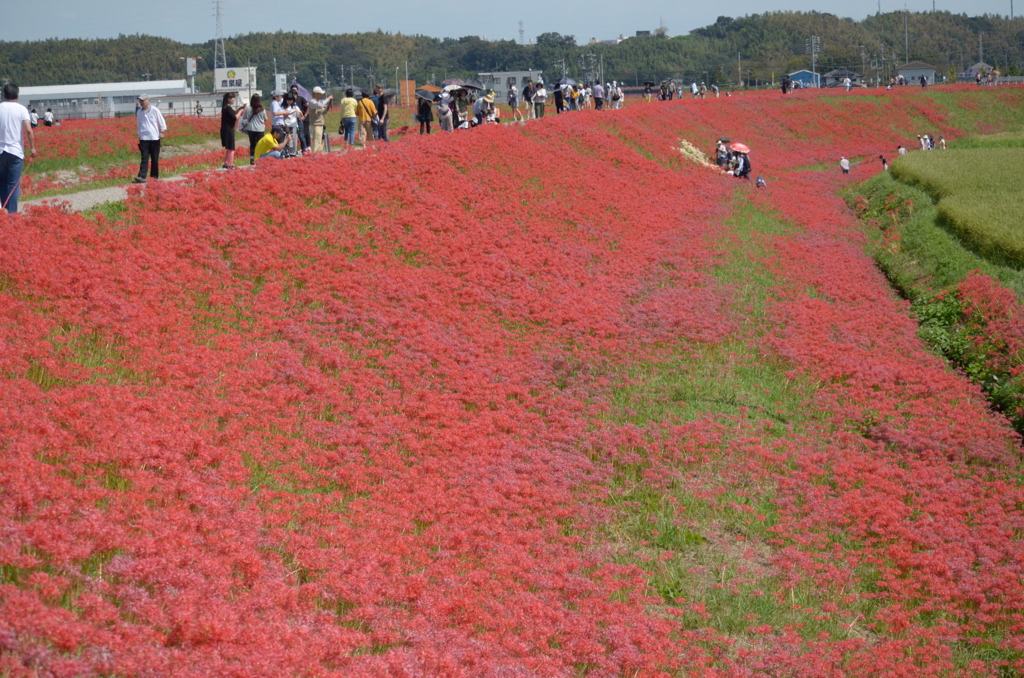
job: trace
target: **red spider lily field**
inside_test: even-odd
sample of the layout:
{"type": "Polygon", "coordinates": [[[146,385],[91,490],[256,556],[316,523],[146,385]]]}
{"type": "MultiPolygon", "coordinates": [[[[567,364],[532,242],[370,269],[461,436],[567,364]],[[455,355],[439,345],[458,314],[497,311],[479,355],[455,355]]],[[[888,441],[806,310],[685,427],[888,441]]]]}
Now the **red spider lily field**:
{"type": "MultiPolygon", "coordinates": [[[[924,346],[911,313],[866,252],[868,235],[839,192],[882,171],[877,158],[924,132],[958,137],[1019,129],[1024,89],[961,87],[926,91],[761,93],[640,105],[399,141],[367,151],[297,159],[228,174],[207,172],[133,193],[116,217],[39,208],[0,221],[0,676],[374,677],[1009,676],[1024,673],[1024,523],[1019,437],[974,383],[924,346]],[[764,190],[690,160],[684,141],[710,151],[720,135],[746,142],[764,190]],[[841,154],[856,161],[848,177],[837,169],[841,154]]],[[[995,333],[1021,330],[1014,295],[979,273],[963,288],[995,333]]]]}

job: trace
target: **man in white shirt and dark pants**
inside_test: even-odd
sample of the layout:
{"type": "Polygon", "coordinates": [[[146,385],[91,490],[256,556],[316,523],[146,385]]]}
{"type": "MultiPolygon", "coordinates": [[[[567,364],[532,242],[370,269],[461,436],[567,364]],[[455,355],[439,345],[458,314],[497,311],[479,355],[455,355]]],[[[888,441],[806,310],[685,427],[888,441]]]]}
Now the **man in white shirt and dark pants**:
{"type": "Polygon", "coordinates": [[[17,102],[20,91],[18,86],[11,84],[5,84],[2,91],[3,99],[0,103],[0,207],[6,208],[9,214],[17,213],[18,201],[20,194],[20,181],[24,159],[24,142],[22,138],[27,137],[31,156],[36,156],[36,151],[34,137],[27,108],[17,102]]]}
{"type": "Polygon", "coordinates": [[[163,117],[158,108],[150,104],[148,94],[141,94],[138,99],[138,107],[136,112],[141,158],[138,176],[134,179],[134,183],[146,183],[147,170],[152,179],[159,179],[159,165],[160,139],[167,128],[163,117]]]}

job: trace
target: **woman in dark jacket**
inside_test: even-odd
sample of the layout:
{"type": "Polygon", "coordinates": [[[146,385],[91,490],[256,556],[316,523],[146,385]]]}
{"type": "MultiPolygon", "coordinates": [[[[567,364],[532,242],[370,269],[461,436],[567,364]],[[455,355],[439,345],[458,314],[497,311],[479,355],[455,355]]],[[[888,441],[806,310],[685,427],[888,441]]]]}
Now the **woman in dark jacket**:
{"type": "Polygon", "coordinates": [[[234,161],[235,143],[235,128],[238,114],[245,110],[245,106],[240,107],[236,110],[234,106],[236,99],[235,93],[226,93],[223,98],[222,104],[221,121],[221,138],[222,146],[225,150],[223,169],[235,169],[234,161]]]}
{"type": "Polygon", "coordinates": [[[420,134],[431,134],[431,122],[433,121],[432,102],[422,98],[418,98],[417,117],[420,124],[420,134]]]}

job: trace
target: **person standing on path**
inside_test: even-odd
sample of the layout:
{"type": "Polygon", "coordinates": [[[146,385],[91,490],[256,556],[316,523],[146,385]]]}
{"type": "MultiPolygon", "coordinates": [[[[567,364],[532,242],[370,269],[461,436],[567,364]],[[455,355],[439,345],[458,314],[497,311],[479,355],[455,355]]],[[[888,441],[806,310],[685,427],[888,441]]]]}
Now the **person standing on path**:
{"type": "Polygon", "coordinates": [[[3,99],[0,103],[0,209],[6,208],[9,214],[17,213],[20,194],[20,181],[24,160],[25,138],[27,138],[31,157],[36,155],[35,141],[28,109],[17,102],[20,92],[20,87],[9,83],[3,86],[2,95],[3,99]]]}
{"type": "Polygon", "coordinates": [[[236,110],[234,106],[236,99],[236,94],[232,92],[224,95],[222,103],[220,135],[222,146],[225,150],[223,169],[235,169],[234,161],[235,147],[235,129],[239,114],[245,110],[245,106],[240,107],[236,110]]]}
{"type": "Polygon", "coordinates": [[[35,129],[38,125],[39,121],[39,115],[33,107],[30,112],[30,122],[31,128],[35,129]]]}
{"type": "Polygon", "coordinates": [[[533,95],[535,118],[544,118],[544,112],[547,95],[546,89],[543,82],[539,83],[533,95]]]}
{"type": "Polygon", "coordinates": [[[852,91],[851,90],[852,86],[852,82],[850,78],[848,76],[844,78],[843,83],[845,87],[846,92],[852,91]]]}
{"type": "Polygon", "coordinates": [[[843,174],[850,174],[850,162],[845,156],[841,156],[840,165],[843,174]]]}
{"type": "Polygon", "coordinates": [[[389,100],[389,95],[386,94],[381,86],[376,86],[376,102],[378,122],[376,128],[376,138],[389,143],[388,134],[388,126],[390,109],[389,100]]]}
{"type": "Polygon", "coordinates": [[[138,98],[139,107],[136,112],[139,146],[141,157],[138,175],[134,179],[134,183],[146,183],[147,170],[150,177],[159,180],[159,157],[162,134],[168,130],[165,121],[158,108],[151,105],[148,94],[141,94],[138,98]]]}
{"type": "Polygon", "coordinates": [[[534,114],[533,100],[535,89],[532,80],[528,80],[523,91],[523,101],[526,107],[528,119],[534,119],[534,114]]]}
{"type": "Polygon", "coordinates": [[[295,104],[298,109],[300,114],[297,124],[298,139],[300,152],[304,154],[310,152],[310,128],[308,120],[309,106],[308,100],[299,93],[299,87],[298,83],[293,83],[290,87],[290,91],[294,97],[295,104]]]}
{"type": "Polygon", "coordinates": [[[593,87],[593,96],[596,110],[603,110],[603,107],[605,95],[604,89],[600,82],[596,82],[593,87]]]}
{"type": "Polygon", "coordinates": [[[255,151],[256,145],[266,132],[267,112],[263,107],[262,100],[259,94],[253,94],[250,99],[250,103],[244,111],[241,125],[242,129],[247,135],[249,139],[250,161],[250,165],[254,165],[256,160],[255,151]]]}
{"type": "Polygon", "coordinates": [[[519,107],[519,96],[515,84],[510,87],[508,98],[508,105],[510,106],[512,113],[512,118],[513,122],[518,121],[525,121],[525,117],[522,113],[519,107]]]}
{"type": "Polygon", "coordinates": [[[321,87],[317,86],[312,90],[313,100],[309,102],[309,117],[311,140],[311,153],[323,152],[325,148],[324,137],[326,130],[325,123],[326,115],[333,102],[333,96],[324,97],[325,92],[321,87]]]}
{"type": "Polygon", "coordinates": [[[417,119],[420,125],[419,130],[420,134],[431,134],[431,124],[433,121],[433,110],[432,102],[424,98],[419,98],[417,105],[417,119]]]}
{"type": "Polygon", "coordinates": [[[358,102],[356,113],[358,122],[359,142],[365,146],[374,141],[373,130],[373,120],[377,118],[377,111],[372,99],[364,95],[358,102]]]}
{"type": "Polygon", "coordinates": [[[453,118],[451,106],[451,95],[447,92],[442,92],[436,103],[436,108],[438,116],[438,120],[441,130],[451,132],[453,131],[453,118]]]}
{"type": "Polygon", "coordinates": [[[354,90],[350,88],[345,91],[345,97],[341,100],[340,105],[341,122],[338,134],[342,134],[344,142],[350,146],[354,146],[355,142],[356,128],[357,121],[356,110],[358,102],[354,97],[354,90]]]}

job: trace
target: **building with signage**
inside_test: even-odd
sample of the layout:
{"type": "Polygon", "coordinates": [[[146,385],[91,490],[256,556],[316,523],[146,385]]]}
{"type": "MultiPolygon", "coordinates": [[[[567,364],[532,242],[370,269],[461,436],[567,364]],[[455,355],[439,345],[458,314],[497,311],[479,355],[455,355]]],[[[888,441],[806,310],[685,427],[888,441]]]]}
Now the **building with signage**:
{"type": "Polygon", "coordinates": [[[256,80],[256,66],[219,68],[214,69],[214,82],[213,91],[218,93],[237,92],[247,97],[257,91],[256,80]]]}

